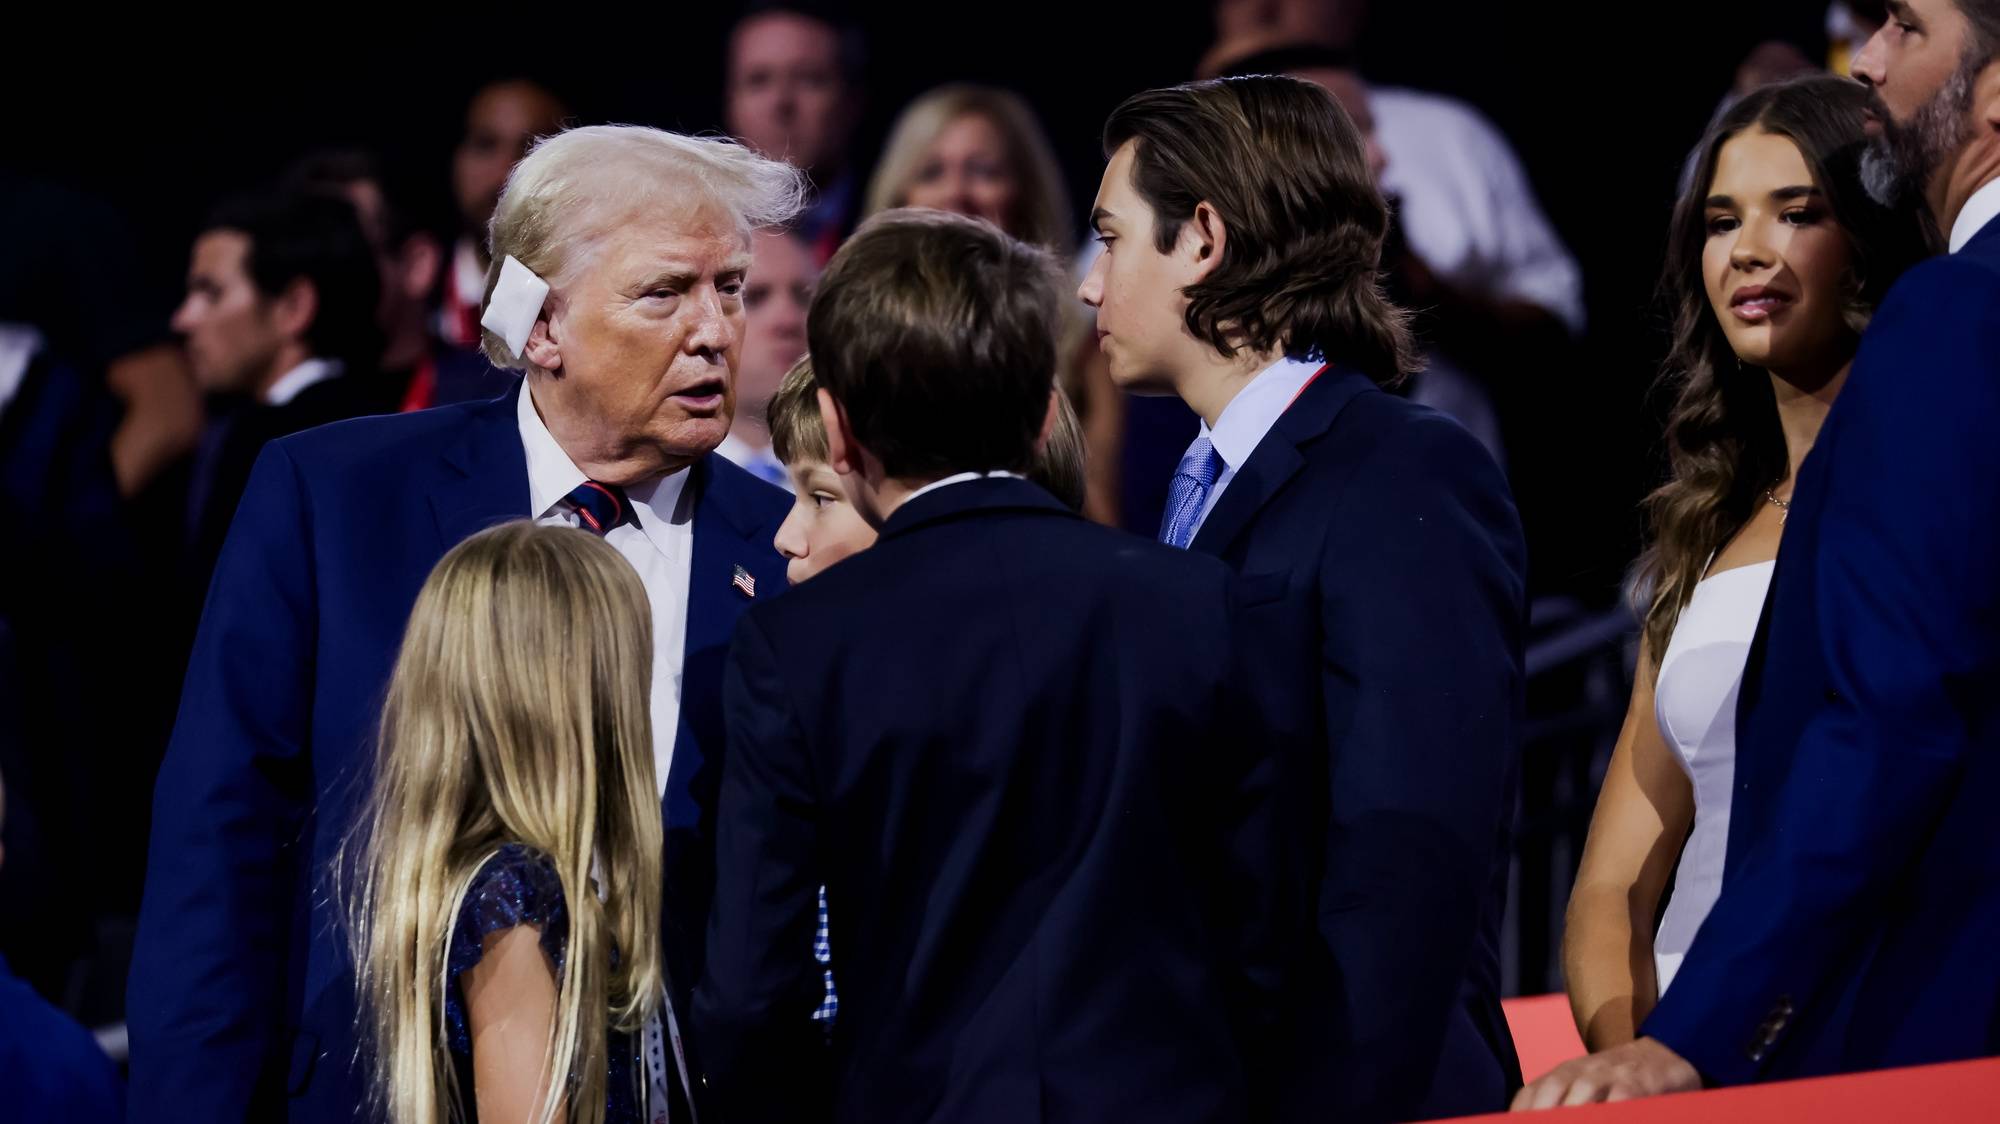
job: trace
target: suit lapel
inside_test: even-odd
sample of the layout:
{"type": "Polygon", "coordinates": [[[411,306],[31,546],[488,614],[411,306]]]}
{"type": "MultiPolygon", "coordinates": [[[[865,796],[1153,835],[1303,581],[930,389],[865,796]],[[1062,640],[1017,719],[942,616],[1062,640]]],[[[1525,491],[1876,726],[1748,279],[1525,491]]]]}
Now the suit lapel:
{"type": "Polygon", "coordinates": [[[689,594],[687,648],[691,652],[703,647],[727,643],[737,617],[761,593],[777,593],[754,584],[746,591],[732,584],[738,565],[757,576],[751,568],[776,550],[769,541],[756,543],[751,540],[763,529],[741,503],[732,502],[729,478],[714,465],[718,455],[712,453],[694,466],[695,476],[691,482],[697,487],[689,594]]]}
{"type": "Polygon", "coordinates": [[[694,506],[680,714],[664,812],[670,825],[691,825],[697,821],[709,777],[708,759],[719,754],[723,733],[720,702],[726,653],[738,619],[758,599],[776,595],[785,588],[782,560],[770,541],[776,528],[764,526],[755,514],[757,507],[735,492],[740,481],[712,453],[693,467],[694,506]],[[748,580],[738,582],[739,567],[748,580]]]}
{"type": "Polygon", "coordinates": [[[1305,463],[1293,442],[1280,438],[1275,427],[1258,445],[1241,469],[1236,473],[1201,525],[1189,548],[1219,557],[1229,548],[1255,515],[1305,463]]]}
{"type": "Polygon", "coordinates": [[[1747,748],[1756,743],[1752,735],[1761,698],[1774,613],[1778,608],[1780,590],[1788,587],[1788,566],[1808,566],[1819,553],[1817,525],[1827,492],[1823,485],[1823,471],[1838,444],[1845,414],[1839,400],[1829,411],[1797,474],[1790,510],[1785,514],[1776,562],[1763,599],[1739,686],[1736,707],[1738,761],[1745,761],[1747,748]]]}
{"type": "Polygon", "coordinates": [[[663,930],[677,1003],[687,1011],[692,987],[700,975],[702,938],[714,871],[714,820],[726,740],[722,694],[728,649],[737,620],[757,601],[777,594],[785,588],[784,563],[771,541],[783,511],[757,492],[779,493],[712,453],[692,466],[693,520],[679,721],[662,803],[666,840],[666,895],[663,901],[663,930]],[[735,582],[738,566],[751,578],[747,591],[735,582]]]}
{"type": "Polygon", "coordinates": [[[531,517],[526,463],[517,420],[518,398],[523,384],[519,382],[503,397],[469,407],[470,420],[443,455],[450,469],[428,497],[438,528],[442,553],[481,530],[507,520],[531,517]]]}
{"type": "Polygon", "coordinates": [[[1306,463],[1299,448],[1325,434],[1341,411],[1355,396],[1375,389],[1373,383],[1360,373],[1332,368],[1310,382],[1260,442],[1232,478],[1197,533],[1189,548],[1220,557],[1230,548],[1258,513],[1306,463]]]}

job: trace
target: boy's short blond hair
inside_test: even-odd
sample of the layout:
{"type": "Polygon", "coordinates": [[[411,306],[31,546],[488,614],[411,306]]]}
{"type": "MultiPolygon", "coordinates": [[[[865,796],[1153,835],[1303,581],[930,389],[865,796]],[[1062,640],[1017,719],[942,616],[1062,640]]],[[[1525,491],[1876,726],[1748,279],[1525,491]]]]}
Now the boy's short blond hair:
{"type": "Polygon", "coordinates": [[[1026,475],[1073,511],[1081,513],[1086,500],[1086,448],[1080,421],[1066,393],[1058,386],[1056,393],[1058,397],[1056,421],[1048,436],[1038,449],[1026,475]]]}
{"type": "Polygon", "coordinates": [[[767,408],[767,416],[773,452],[788,468],[803,462],[825,463],[830,456],[817,398],[817,385],[810,357],[801,357],[784,375],[767,408]]]}

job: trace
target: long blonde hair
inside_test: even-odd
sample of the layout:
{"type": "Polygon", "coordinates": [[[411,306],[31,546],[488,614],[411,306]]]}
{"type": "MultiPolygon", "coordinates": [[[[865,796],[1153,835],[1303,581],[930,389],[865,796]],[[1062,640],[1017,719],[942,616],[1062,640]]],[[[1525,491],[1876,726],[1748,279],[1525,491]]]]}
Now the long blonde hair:
{"type": "Polygon", "coordinates": [[[567,904],[568,928],[547,1061],[542,1121],[565,1109],[571,1121],[599,1124],[606,1106],[607,1022],[622,1031],[638,1030],[659,1008],[663,977],[657,929],[662,893],[662,829],[655,787],[649,714],[651,620],[643,588],[633,570],[610,546],[582,531],[516,522],[474,535],[446,554],[417,597],[386,699],[370,795],[341,861],[363,1019],[372,1031],[375,1097],[382,1112],[397,1124],[428,1124],[457,1119],[461,1096],[446,1037],[443,981],[454,922],[478,867],[505,843],[523,844],[551,861],[567,904]]]}
{"type": "Polygon", "coordinates": [[[937,137],[958,119],[972,114],[985,118],[999,132],[1020,186],[1020,195],[1008,224],[1008,234],[1063,255],[1065,259],[1076,250],[1076,232],[1064,181],[1049,141],[1030,108],[1018,95],[1002,89],[966,84],[949,84],[933,89],[911,102],[896,119],[867,192],[863,218],[906,205],[910,187],[937,137]]]}

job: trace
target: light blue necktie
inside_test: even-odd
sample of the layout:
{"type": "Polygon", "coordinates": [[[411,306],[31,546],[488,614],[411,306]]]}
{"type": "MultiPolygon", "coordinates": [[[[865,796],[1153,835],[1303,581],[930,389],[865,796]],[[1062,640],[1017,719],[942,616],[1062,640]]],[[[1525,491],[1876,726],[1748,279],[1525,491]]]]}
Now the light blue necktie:
{"type": "Polygon", "coordinates": [[[1171,482],[1159,540],[1174,547],[1187,548],[1194,536],[1203,507],[1222,468],[1221,459],[1207,436],[1198,436],[1179,463],[1171,482]]]}

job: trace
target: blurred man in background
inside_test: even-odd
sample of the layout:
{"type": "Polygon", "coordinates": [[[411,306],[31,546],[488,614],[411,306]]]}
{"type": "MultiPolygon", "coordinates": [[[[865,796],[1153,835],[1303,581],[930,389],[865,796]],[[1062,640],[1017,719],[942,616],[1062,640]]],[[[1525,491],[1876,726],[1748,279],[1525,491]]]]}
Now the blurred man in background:
{"type": "Polygon", "coordinates": [[[744,294],[746,328],[736,386],[737,408],[730,432],[716,452],[771,483],[791,489],[789,474],[772,449],[767,407],[787,371],[806,351],[806,315],[818,270],[811,246],[791,232],[767,229],[754,234],[753,259],[744,294]]]}
{"type": "Polygon", "coordinates": [[[828,260],[855,221],[865,168],[858,168],[849,147],[863,107],[862,71],[865,64],[865,43],[859,30],[843,23],[830,5],[802,3],[752,3],[730,33],[725,98],[725,123],[729,133],[766,156],[786,160],[808,172],[819,193],[795,229],[812,248],[819,264],[828,260]]]}

